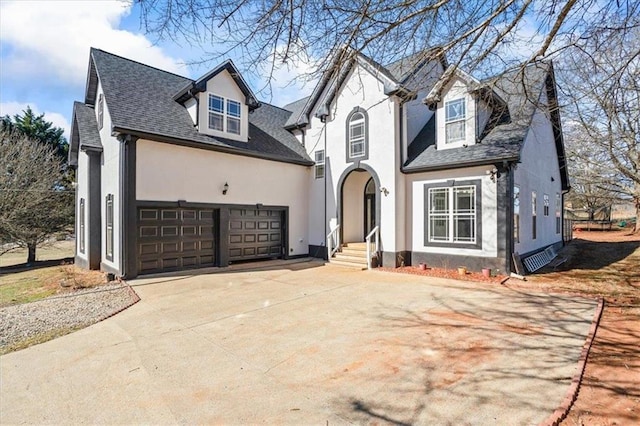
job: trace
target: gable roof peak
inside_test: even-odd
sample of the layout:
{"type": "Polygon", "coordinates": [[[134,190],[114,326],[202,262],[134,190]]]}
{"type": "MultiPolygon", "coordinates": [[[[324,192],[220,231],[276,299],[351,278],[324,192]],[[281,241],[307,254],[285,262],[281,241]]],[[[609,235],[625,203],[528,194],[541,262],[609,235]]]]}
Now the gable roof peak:
{"type": "Polygon", "coordinates": [[[260,103],[257,98],[244,79],[231,59],[228,59],[223,62],[196,80],[191,82],[186,85],[175,94],[173,99],[181,103],[185,101],[196,93],[202,92],[206,90],[207,81],[224,71],[227,71],[244,95],[250,111],[260,107],[260,103]]]}

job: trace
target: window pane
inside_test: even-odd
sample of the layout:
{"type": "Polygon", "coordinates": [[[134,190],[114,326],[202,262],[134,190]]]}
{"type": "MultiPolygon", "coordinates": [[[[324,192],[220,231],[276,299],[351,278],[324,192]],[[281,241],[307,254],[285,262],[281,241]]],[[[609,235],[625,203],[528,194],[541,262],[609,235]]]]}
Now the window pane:
{"type": "Polygon", "coordinates": [[[233,117],[240,118],[241,114],[241,107],[240,103],[232,100],[227,100],[227,113],[228,115],[233,117]]]}
{"type": "Polygon", "coordinates": [[[211,112],[209,114],[209,128],[212,129],[222,131],[223,129],[223,116],[224,115],[211,112]]]}
{"type": "Polygon", "coordinates": [[[230,133],[236,134],[240,134],[240,119],[229,117],[227,117],[227,132],[230,133]]]}
{"type": "Polygon", "coordinates": [[[454,188],[454,209],[456,213],[467,213],[475,211],[475,187],[460,187],[458,188],[454,188]]]}
{"type": "Polygon", "coordinates": [[[360,139],[362,140],[356,140],[351,142],[350,147],[350,157],[354,157],[363,156],[364,154],[365,147],[364,140],[360,139]]]}
{"type": "Polygon", "coordinates": [[[437,241],[449,241],[449,221],[447,216],[432,216],[430,219],[430,240],[437,241]]]}
{"type": "Polygon", "coordinates": [[[455,230],[454,241],[465,242],[475,242],[475,217],[469,216],[463,216],[455,218],[455,230]]]}
{"type": "Polygon", "coordinates": [[[323,178],[324,176],[324,164],[320,164],[315,166],[315,177],[318,178],[323,178]]]}
{"type": "Polygon", "coordinates": [[[447,123],[446,126],[446,143],[449,143],[464,140],[465,138],[465,121],[457,121],[459,122],[447,123]]]}
{"type": "Polygon", "coordinates": [[[361,123],[352,124],[350,127],[350,137],[351,139],[355,139],[364,138],[364,123],[360,122],[361,123]]]}
{"type": "Polygon", "coordinates": [[[324,150],[319,150],[315,152],[315,161],[318,163],[324,163],[324,150]]]}
{"type": "Polygon", "coordinates": [[[224,111],[224,101],[222,97],[217,96],[213,95],[209,95],[209,111],[217,112],[219,113],[223,113],[224,111]]]}
{"type": "Polygon", "coordinates": [[[462,98],[451,101],[445,103],[446,122],[455,121],[464,119],[466,115],[465,100],[466,99],[462,98]]]}
{"type": "Polygon", "coordinates": [[[444,213],[448,212],[448,194],[449,196],[448,189],[444,188],[438,189],[429,189],[430,197],[430,211],[433,213],[444,213]]]}

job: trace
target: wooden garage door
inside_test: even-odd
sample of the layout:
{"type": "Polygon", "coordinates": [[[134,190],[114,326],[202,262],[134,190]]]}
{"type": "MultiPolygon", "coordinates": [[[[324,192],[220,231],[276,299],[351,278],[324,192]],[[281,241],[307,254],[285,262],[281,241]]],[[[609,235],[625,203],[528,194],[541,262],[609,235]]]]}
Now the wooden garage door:
{"type": "Polygon", "coordinates": [[[248,209],[232,209],[230,210],[229,229],[229,260],[232,261],[252,259],[280,257],[283,252],[282,221],[282,210],[248,209]]]}
{"type": "Polygon", "coordinates": [[[212,209],[144,207],[138,209],[138,272],[141,274],[211,266],[215,264],[215,249],[216,245],[215,226],[216,212],[212,209]]]}

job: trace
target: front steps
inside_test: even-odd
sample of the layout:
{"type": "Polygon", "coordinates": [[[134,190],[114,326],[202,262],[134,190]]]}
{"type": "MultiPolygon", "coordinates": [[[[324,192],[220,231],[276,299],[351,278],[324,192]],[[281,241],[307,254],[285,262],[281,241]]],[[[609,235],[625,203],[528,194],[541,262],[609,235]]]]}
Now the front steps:
{"type": "Polygon", "coordinates": [[[333,257],[328,260],[332,264],[350,267],[363,270],[367,269],[366,242],[361,242],[359,243],[347,243],[343,244],[341,250],[335,253],[333,257]]]}

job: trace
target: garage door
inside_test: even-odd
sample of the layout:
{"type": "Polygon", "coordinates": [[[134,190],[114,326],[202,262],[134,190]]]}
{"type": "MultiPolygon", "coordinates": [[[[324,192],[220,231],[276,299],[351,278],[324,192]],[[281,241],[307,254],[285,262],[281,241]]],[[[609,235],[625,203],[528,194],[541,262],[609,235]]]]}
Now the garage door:
{"type": "Polygon", "coordinates": [[[282,210],[248,209],[232,209],[230,210],[229,229],[229,260],[233,261],[264,258],[280,257],[283,252],[282,223],[282,210]]]}
{"type": "Polygon", "coordinates": [[[215,253],[215,221],[216,216],[214,209],[173,208],[151,208],[146,207],[138,209],[138,272],[141,274],[210,266],[214,266],[216,258],[215,253]]]}

